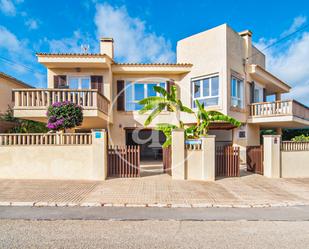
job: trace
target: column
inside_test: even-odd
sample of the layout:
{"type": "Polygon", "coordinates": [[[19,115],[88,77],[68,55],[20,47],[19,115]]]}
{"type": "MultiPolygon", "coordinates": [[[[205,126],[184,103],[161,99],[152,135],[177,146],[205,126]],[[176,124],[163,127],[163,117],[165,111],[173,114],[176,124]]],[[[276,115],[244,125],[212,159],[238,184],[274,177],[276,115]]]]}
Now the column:
{"type": "Polygon", "coordinates": [[[264,164],[264,176],[274,178],[280,178],[281,176],[281,153],[280,149],[281,141],[281,136],[279,135],[265,135],[263,136],[264,164]]]}
{"type": "Polygon", "coordinates": [[[92,130],[92,158],[90,158],[90,160],[92,159],[92,165],[93,179],[100,180],[105,180],[107,176],[107,135],[105,130],[92,130]]]}
{"type": "Polygon", "coordinates": [[[185,179],[185,147],[184,142],[185,144],[185,139],[184,130],[182,129],[176,129],[172,131],[172,179],[183,180],[185,179]]]}
{"type": "Polygon", "coordinates": [[[207,137],[203,138],[202,139],[202,152],[203,150],[202,157],[202,168],[203,172],[202,172],[204,181],[205,180],[209,180],[214,181],[215,179],[215,137],[217,136],[213,135],[208,135],[207,137]]]}

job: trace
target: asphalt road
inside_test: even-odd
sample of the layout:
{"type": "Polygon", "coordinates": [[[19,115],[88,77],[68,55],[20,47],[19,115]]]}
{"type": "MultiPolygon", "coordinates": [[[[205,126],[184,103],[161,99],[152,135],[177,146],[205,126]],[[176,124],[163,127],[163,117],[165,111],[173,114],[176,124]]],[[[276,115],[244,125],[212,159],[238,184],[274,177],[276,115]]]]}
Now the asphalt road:
{"type": "Polygon", "coordinates": [[[2,206],[0,209],[0,219],[13,219],[36,220],[132,220],[161,220],[196,221],[236,221],[240,220],[255,221],[257,220],[262,221],[309,221],[309,206],[282,207],[260,208],[151,208],[149,207],[145,208],[139,207],[135,208],[127,207],[16,207],[8,207],[2,206]]]}
{"type": "Polygon", "coordinates": [[[253,248],[274,249],[278,248],[282,249],[289,248],[308,248],[309,242],[309,222],[299,221],[290,222],[286,221],[156,221],[152,220],[140,221],[74,220],[41,221],[19,220],[0,220],[0,248],[127,248],[161,248],[183,248],[187,249],[192,248],[242,248],[249,249],[253,248]]]}

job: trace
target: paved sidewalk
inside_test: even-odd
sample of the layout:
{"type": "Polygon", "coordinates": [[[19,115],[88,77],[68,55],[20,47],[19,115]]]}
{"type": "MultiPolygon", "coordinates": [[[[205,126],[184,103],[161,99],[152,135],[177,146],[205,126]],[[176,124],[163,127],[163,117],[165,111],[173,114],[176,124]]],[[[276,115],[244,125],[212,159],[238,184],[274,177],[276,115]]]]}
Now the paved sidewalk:
{"type": "Polygon", "coordinates": [[[73,206],[77,205],[86,206],[97,206],[158,207],[256,207],[283,206],[309,205],[309,179],[271,179],[258,175],[249,175],[238,178],[227,178],[219,180],[215,182],[173,180],[167,175],[164,174],[160,175],[139,178],[111,179],[103,182],[77,181],[19,180],[0,180],[0,205],[27,206],[73,206]]]}

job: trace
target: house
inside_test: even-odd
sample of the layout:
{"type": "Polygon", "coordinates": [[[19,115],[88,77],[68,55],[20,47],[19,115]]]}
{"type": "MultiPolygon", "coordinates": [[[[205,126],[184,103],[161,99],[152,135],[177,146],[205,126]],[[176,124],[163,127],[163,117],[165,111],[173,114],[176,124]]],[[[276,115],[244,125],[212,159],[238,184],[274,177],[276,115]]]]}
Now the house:
{"type": "MultiPolygon", "coordinates": [[[[28,89],[33,87],[13,77],[2,72],[0,72],[0,97],[1,95],[0,102],[0,117],[5,113],[6,113],[9,107],[13,108],[14,102],[14,95],[12,95],[12,90],[16,88],[28,89]]],[[[13,123],[1,120],[0,121],[0,133],[4,132],[13,127],[14,125],[13,123]]]]}
{"type": "MultiPolygon", "coordinates": [[[[159,115],[149,127],[145,128],[143,124],[148,115],[142,115],[137,112],[141,108],[137,102],[145,97],[157,95],[153,90],[154,85],[165,87],[168,91],[171,85],[176,85],[179,91],[181,99],[186,106],[195,108],[194,100],[198,99],[210,110],[217,110],[238,119],[243,124],[240,128],[236,128],[229,124],[220,122],[212,124],[210,133],[216,135],[216,144],[231,144],[240,145],[243,159],[245,159],[245,146],[260,144],[260,129],[269,128],[276,128],[279,134],[283,128],[309,127],[309,108],[293,100],[281,100],[281,95],[290,91],[291,87],[267,70],[265,66],[265,55],[252,44],[252,32],[248,30],[238,33],[225,24],[178,41],[177,46],[177,63],[119,63],[114,60],[114,42],[112,38],[101,38],[100,43],[100,53],[95,54],[79,53],[37,53],[38,61],[47,68],[47,89],[17,89],[13,90],[15,98],[14,113],[16,117],[46,122],[46,109],[52,102],[66,100],[76,102],[84,107],[84,121],[79,131],[85,131],[95,128],[107,128],[109,135],[112,144],[122,145],[141,144],[141,159],[153,158],[160,158],[160,145],[164,140],[164,136],[160,132],[152,130],[157,123],[173,123],[177,121],[175,115],[166,111],[159,115]],[[274,96],[275,101],[267,102],[267,96],[274,96]],[[151,132],[153,137],[149,138],[151,132]]],[[[183,114],[181,118],[187,124],[195,122],[193,115],[183,114]]]]}

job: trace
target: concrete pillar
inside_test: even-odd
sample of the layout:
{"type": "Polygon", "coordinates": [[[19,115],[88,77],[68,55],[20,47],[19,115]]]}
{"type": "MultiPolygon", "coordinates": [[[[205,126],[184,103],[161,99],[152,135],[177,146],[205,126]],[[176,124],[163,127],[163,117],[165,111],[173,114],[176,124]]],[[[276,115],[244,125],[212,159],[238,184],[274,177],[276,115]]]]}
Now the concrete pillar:
{"type": "Polygon", "coordinates": [[[281,136],[279,135],[264,135],[263,137],[264,143],[263,141],[264,153],[264,176],[274,178],[280,178],[281,176],[281,153],[280,149],[281,141],[281,136]]]}
{"type": "Polygon", "coordinates": [[[215,137],[217,136],[213,135],[208,135],[207,137],[203,138],[202,139],[202,151],[203,149],[202,156],[202,171],[203,179],[205,180],[209,180],[214,181],[215,179],[215,137]]]}
{"type": "Polygon", "coordinates": [[[172,131],[172,179],[183,180],[185,179],[185,141],[184,130],[182,129],[176,129],[172,131]]]}
{"type": "Polygon", "coordinates": [[[92,170],[94,178],[98,180],[105,180],[107,176],[107,135],[105,130],[92,130],[92,170]]]}

